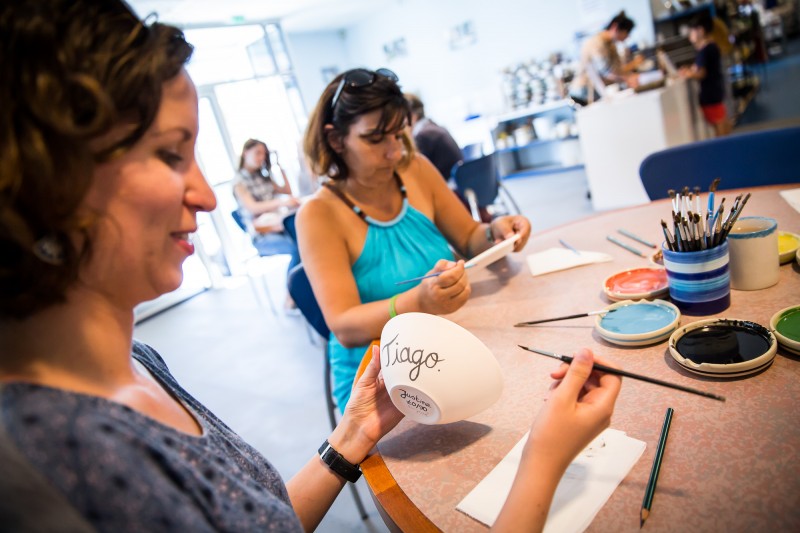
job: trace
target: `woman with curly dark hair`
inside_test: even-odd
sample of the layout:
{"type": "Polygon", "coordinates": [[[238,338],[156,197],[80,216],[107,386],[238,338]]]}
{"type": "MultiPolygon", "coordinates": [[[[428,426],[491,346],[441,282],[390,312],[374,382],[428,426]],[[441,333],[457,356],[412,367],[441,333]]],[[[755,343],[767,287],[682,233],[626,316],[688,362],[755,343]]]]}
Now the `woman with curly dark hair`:
{"type": "MultiPolygon", "coordinates": [[[[381,358],[375,357],[357,384],[342,419],[320,449],[286,485],[270,463],[178,385],[157,352],[133,339],[134,306],[180,286],[183,262],[194,250],[189,236],[196,230],[196,213],[215,209],[215,198],[198,167],[194,152],[198,129],[197,93],[183,66],[192,51],[180,31],[167,25],[142,23],[120,0],[9,0],[0,6],[0,235],[0,529],[11,531],[293,531],[314,529],[345,484],[361,475],[357,465],[400,418],[379,376],[381,358]]],[[[607,423],[620,381],[591,371],[591,355],[585,355],[559,374],[565,383],[557,389],[565,409],[540,419],[535,457],[556,461],[542,497],[551,497],[569,450],[576,452],[607,423]],[[558,433],[566,427],[573,436],[571,448],[558,433]]],[[[529,486],[515,492],[525,496],[525,504],[511,505],[519,511],[531,507],[529,486]]]]}

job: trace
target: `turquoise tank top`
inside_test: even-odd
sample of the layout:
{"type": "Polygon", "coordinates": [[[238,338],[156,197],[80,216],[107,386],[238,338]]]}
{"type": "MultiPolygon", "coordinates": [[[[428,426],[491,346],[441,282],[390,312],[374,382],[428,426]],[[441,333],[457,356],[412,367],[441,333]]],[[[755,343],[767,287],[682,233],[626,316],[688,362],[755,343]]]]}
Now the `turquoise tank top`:
{"type": "MultiPolygon", "coordinates": [[[[455,260],[447,241],[432,221],[408,203],[402,182],[396,177],[400,184],[403,202],[400,212],[394,219],[385,222],[376,220],[364,214],[336,189],[328,187],[346,203],[368,224],[367,235],[362,252],[352,267],[361,302],[366,303],[387,299],[416,285],[395,285],[397,281],[425,275],[439,259],[455,260]]],[[[333,394],[339,408],[343,412],[350,395],[354,378],[368,345],[347,349],[331,334],[329,341],[329,356],[332,370],[333,394]]]]}

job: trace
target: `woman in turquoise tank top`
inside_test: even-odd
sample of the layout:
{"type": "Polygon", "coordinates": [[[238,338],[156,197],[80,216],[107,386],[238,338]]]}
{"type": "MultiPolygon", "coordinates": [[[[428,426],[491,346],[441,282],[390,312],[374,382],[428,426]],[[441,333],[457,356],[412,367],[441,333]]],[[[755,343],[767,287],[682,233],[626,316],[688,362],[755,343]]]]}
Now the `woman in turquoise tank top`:
{"type": "Polygon", "coordinates": [[[530,223],[522,216],[499,217],[490,224],[476,223],[427,158],[416,154],[406,128],[410,119],[408,106],[394,74],[387,70],[354,69],[335,79],[327,86],[310,118],[304,141],[306,154],[315,173],[332,178],[298,211],[297,222],[301,259],[332,334],[329,343],[335,397],[341,411],[348,400],[355,373],[369,343],[379,337],[384,324],[396,314],[415,311],[442,315],[456,311],[469,299],[470,287],[462,261],[456,261],[455,253],[469,258],[518,232],[523,237],[516,243],[515,252],[523,248],[530,233],[530,223]],[[415,284],[399,285],[395,282],[442,270],[443,274],[415,284]]]}

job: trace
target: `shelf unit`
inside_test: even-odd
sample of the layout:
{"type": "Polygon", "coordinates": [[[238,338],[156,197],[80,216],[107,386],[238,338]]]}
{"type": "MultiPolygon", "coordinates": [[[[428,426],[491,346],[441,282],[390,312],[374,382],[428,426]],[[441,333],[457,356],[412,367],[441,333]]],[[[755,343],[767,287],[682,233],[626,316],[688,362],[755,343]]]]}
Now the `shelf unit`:
{"type": "Polygon", "coordinates": [[[500,176],[505,179],[510,179],[524,176],[529,177],[544,174],[580,169],[583,163],[577,135],[571,134],[561,137],[556,137],[558,123],[566,122],[572,131],[575,123],[575,103],[569,99],[562,99],[496,116],[496,125],[492,133],[496,157],[500,176]],[[527,131],[524,142],[517,144],[524,137],[514,134],[521,129],[527,131]],[[536,131],[538,122],[540,131],[536,131]]]}

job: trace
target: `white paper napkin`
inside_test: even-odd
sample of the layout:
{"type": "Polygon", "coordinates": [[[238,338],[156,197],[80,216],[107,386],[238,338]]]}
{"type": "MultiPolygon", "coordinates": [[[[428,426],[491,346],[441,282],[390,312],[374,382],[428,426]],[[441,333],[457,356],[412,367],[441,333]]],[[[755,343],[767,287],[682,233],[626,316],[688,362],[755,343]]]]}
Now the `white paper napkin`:
{"type": "MultiPolygon", "coordinates": [[[[622,431],[607,428],[573,460],[558,485],[549,512],[544,529],[544,533],[578,533],[584,531],[624,478],[639,459],[646,448],[646,443],[629,437],[622,431]]],[[[528,437],[527,433],[490,473],[457,505],[457,509],[489,526],[493,525],[507,497],[518,468],[523,448],[528,437]]]]}
{"type": "Polygon", "coordinates": [[[800,188],[793,189],[781,191],[780,190],[780,194],[796,211],[800,212],[800,188]]]}
{"type": "Polygon", "coordinates": [[[564,270],[588,264],[613,261],[613,257],[604,253],[588,251],[581,251],[577,254],[571,250],[564,248],[551,248],[541,252],[531,254],[527,256],[527,262],[533,276],[536,276],[558,271],[564,270]]]}

